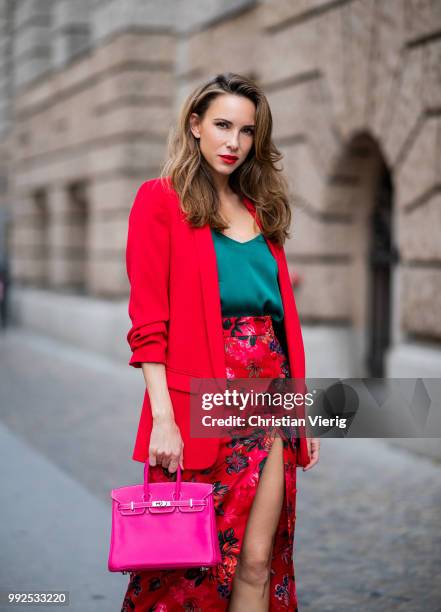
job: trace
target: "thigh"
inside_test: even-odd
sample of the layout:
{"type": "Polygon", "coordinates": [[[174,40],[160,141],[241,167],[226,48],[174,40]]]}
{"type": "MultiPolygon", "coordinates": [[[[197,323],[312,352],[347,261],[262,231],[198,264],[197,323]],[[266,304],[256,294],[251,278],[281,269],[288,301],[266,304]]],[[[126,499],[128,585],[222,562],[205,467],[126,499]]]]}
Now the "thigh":
{"type": "Polygon", "coordinates": [[[285,482],[283,450],[283,440],[277,436],[273,442],[264,466],[249,515],[241,551],[241,558],[264,558],[270,560],[274,536],[277,530],[284,499],[285,482]]]}

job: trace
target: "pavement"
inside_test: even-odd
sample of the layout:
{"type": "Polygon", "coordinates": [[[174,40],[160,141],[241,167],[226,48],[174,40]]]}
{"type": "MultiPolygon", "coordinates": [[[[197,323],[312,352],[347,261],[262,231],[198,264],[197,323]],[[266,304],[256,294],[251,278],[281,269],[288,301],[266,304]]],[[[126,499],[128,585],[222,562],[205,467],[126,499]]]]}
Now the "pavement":
{"type": "MultiPolygon", "coordinates": [[[[110,529],[110,489],[143,481],[141,464],[130,460],[144,391],[144,381],[140,370],[23,330],[10,328],[0,336],[0,468],[2,496],[0,530],[0,591],[69,590],[69,610],[85,612],[120,611],[128,577],[106,570],[110,529]]],[[[390,445],[386,441],[366,439],[322,439],[320,462],[311,471],[298,470],[297,516],[294,555],[299,609],[303,612],[352,612],[356,611],[441,612],[441,463],[390,445]]],[[[1,612],[14,606],[0,605],[1,612]]]]}

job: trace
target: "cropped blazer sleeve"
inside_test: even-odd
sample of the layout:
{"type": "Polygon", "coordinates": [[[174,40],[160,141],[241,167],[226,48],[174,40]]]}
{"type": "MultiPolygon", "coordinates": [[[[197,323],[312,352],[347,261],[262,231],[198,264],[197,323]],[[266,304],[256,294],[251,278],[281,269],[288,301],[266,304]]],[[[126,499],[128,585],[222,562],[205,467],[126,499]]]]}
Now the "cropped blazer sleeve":
{"type": "Polygon", "coordinates": [[[155,181],[147,181],[139,188],[129,214],[126,253],[126,268],[130,284],[129,311],[132,326],[127,335],[127,340],[133,353],[128,364],[139,369],[143,362],[166,363],[166,357],[169,311],[169,278],[170,234],[169,211],[165,197],[161,197],[161,186],[155,181]]]}

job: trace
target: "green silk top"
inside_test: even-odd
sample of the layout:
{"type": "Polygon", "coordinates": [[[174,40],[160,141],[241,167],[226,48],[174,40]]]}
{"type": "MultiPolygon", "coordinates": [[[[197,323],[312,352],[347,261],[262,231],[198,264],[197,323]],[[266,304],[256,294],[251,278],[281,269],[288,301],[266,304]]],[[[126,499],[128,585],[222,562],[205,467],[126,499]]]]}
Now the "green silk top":
{"type": "Polygon", "coordinates": [[[252,239],[244,242],[240,242],[228,237],[217,230],[211,229],[212,236],[216,252],[222,316],[259,315],[271,315],[276,335],[283,345],[284,326],[283,325],[284,311],[278,283],[278,264],[269,249],[263,234],[258,235],[252,239]]]}

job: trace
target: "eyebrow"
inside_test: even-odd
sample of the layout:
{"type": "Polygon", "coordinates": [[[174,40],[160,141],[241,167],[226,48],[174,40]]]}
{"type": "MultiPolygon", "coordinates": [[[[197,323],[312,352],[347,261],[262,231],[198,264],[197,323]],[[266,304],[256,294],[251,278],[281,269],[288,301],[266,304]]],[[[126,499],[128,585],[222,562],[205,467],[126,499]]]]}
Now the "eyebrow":
{"type": "MultiPolygon", "coordinates": [[[[219,117],[212,119],[215,121],[220,120],[225,122],[229,124],[232,124],[232,122],[224,118],[219,117]]],[[[255,126],[255,124],[249,124],[242,127],[249,127],[254,128],[255,126]]]]}

